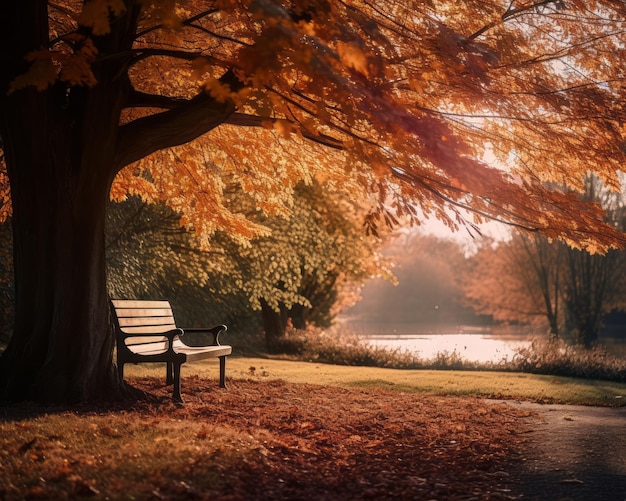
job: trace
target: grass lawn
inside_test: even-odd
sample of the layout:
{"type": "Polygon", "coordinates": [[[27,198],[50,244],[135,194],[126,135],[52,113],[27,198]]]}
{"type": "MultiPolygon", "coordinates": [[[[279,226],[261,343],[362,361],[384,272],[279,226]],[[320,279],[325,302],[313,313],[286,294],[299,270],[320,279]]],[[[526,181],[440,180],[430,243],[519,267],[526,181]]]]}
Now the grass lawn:
{"type": "Polygon", "coordinates": [[[218,362],[213,360],[182,366],[183,406],[171,401],[171,386],[164,385],[164,366],[128,364],[125,378],[134,386],[153,395],[152,399],[89,405],[49,406],[27,403],[0,407],[0,500],[42,499],[265,500],[322,499],[329,501],[349,499],[519,499],[520,486],[510,472],[518,464],[532,435],[527,433],[532,412],[477,397],[518,398],[537,401],[601,405],[624,405],[625,384],[513,373],[409,370],[340,366],[262,358],[230,357],[227,363],[227,390],[218,389],[218,362]]]}
{"type": "MultiPolygon", "coordinates": [[[[517,399],[554,403],[609,406],[626,406],[626,384],[605,381],[505,372],[428,370],[403,370],[368,367],[343,366],[264,358],[229,357],[227,361],[227,378],[274,381],[281,380],[292,383],[302,383],[348,387],[381,388],[409,392],[423,392],[441,395],[472,395],[492,398],[517,399]]],[[[184,393],[184,377],[197,374],[202,377],[215,378],[217,373],[217,360],[208,360],[197,363],[184,365],[182,369],[182,384],[184,393]]],[[[164,370],[151,364],[137,366],[127,365],[126,374],[140,377],[145,376],[161,377],[164,370]]]]}

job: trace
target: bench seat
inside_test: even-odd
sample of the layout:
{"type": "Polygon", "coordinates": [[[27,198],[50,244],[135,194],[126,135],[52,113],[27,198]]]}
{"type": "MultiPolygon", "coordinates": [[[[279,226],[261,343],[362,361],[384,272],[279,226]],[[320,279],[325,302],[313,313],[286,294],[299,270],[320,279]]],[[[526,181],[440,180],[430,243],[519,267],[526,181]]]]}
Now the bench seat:
{"type": "MultiPolygon", "coordinates": [[[[210,357],[226,356],[231,354],[232,350],[231,346],[224,345],[214,346],[190,346],[185,344],[179,339],[174,339],[173,345],[173,350],[178,353],[183,353],[187,355],[186,361],[191,362],[204,359],[210,357]]],[[[168,342],[160,343],[144,343],[127,346],[133,353],[143,355],[153,355],[166,353],[168,348],[168,342]]]]}
{"type": "Polygon", "coordinates": [[[225,358],[232,353],[232,347],[228,345],[220,345],[219,335],[228,328],[224,324],[209,328],[198,328],[182,329],[177,327],[169,301],[151,301],[120,299],[112,299],[110,303],[116,334],[118,376],[123,379],[124,364],[129,363],[162,362],[166,363],[166,383],[174,385],[173,400],[182,401],[180,389],[180,368],[183,363],[215,357],[220,360],[220,387],[225,388],[225,358]],[[213,343],[209,345],[191,346],[182,339],[185,333],[207,333],[212,335],[213,343]]]}

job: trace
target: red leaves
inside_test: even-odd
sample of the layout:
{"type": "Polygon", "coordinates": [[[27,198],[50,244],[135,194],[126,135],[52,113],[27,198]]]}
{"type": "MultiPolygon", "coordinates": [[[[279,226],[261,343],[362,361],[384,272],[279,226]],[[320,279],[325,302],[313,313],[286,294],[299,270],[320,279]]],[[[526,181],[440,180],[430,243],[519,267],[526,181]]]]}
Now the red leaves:
{"type": "Polygon", "coordinates": [[[214,403],[200,400],[202,394],[191,391],[194,401],[187,401],[186,417],[196,422],[212,415],[220,426],[233,426],[250,429],[253,436],[263,439],[268,469],[240,473],[230,472],[229,485],[238,485],[246,481],[245,496],[283,499],[323,497],[325,492],[333,492],[337,499],[374,496],[409,498],[450,497],[471,491],[479,498],[487,498],[487,492],[498,490],[509,478],[498,466],[519,444],[519,416],[506,405],[486,405],[477,400],[445,398],[395,392],[350,390],[335,388],[286,384],[281,382],[259,383],[252,381],[233,381],[227,394],[214,403]]]}
{"type": "MultiPolygon", "coordinates": [[[[501,2],[350,2],[257,0],[253,2],[219,1],[213,10],[201,2],[188,2],[178,9],[176,2],[152,2],[142,14],[136,32],[119,34],[120,40],[102,43],[111,33],[111,22],[133,24],[122,0],[94,0],[84,3],[79,21],[95,38],[76,35],[76,12],[51,9],[54,46],[31,54],[31,71],[14,79],[14,90],[29,85],[45,90],[59,77],[71,85],[95,85],[92,67],[105,59],[113,71],[99,72],[99,85],[118,93],[118,78],[127,76],[132,85],[169,108],[198,93],[197,77],[201,75],[205,89],[217,100],[231,102],[251,118],[245,125],[271,123],[278,142],[240,127],[220,144],[211,139],[211,155],[232,158],[243,178],[267,199],[295,184],[295,176],[308,180],[332,154],[321,148],[307,155],[289,175],[289,184],[277,187],[273,176],[249,176],[281,161],[294,163],[284,151],[287,139],[294,150],[300,150],[303,137],[346,151],[344,157],[332,158],[335,165],[347,164],[350,177],[365,179],[371,189],[396,181],[406,204],[422,205],[425,213],[442,217],[451,228],[464,223],[464,209],[562,238],[576,245],[603,248],[624,240],[596,219],[598,212],[544,186],[546,182],[564,183],[577,190],[589,169],[615,185],[625,157],[619,124],[624,122],[620,59],[607,56],[623,49],[620,37],[625,25],[624,8],[606,0],[567,3],[567,16],[555,14],[563,3],[546,3],[543,10],[532,5],[504,7],[501,2]],[[237,76],[246,90],[234,94],[218,80],[226,72],[237,76]],[[486,144],[499,156],[489,169],[484,164],[486,144]],[[517,179],[497,172],[499,168],[516,173],[517,179]],[[241,143],[250,142],[242,157],[241,143]]],[[[191,140],[213,127],[225,131],[219,118],[200,128],[195,120],[145,120],[145,108],[129,110],[125,130],[136,131],[135,145],[160,139],[154,149],[191,140]]],[[[178,208],[180,177],[165,166],[158,173],[178,208]]],[[[195,222],[216,211],[208,196],[197,203],[195,222]]],[[[221,218],[228,232],[250,232],[250,228],[221,218]]],[[[221,195],[217,180],[203,190],[221,195]]],[[[139,154],[116,156],[122,164],[137,158],[139,154]]],[[[123,133],[119,148],[130,149],[123,133]]]]}
{"type": "Polygon", "coordinates": [[[16,435],[24,435],[16,447],[28,453],[40,452],[43,459],[35,461],[23,455],[3,456],[0,485],[8,486],[7,499],[31,498],[128,497],[234,499],[364,499],[372,496],[387,499],[463,499],[469,495],[485,500],[506,488],[510,479],[503,470],[511,456],[520,450],[524,414],[504,405],[491,405],[476,399],[450,398],[374,390],[370,391],[276,382],[262,383],[252,380],[233,380],[227,392],[207,393],[206,380],[196,377],[185,378],[186,406],[180,407],[171,402],[169,391],[157,378],[134,381],[157,397],[148,402],[135,403],[92,414],[85,409],[43,417],[22,416],[20,422],[2,422],[4,446],[16,435]],[[44,438],[52,428],[64,435],[44,438]],[[118,430],[120,437],[111,437],[109,430],[118,430]],[[36,430],[36,440],[28,439],[28,434],[36,430]],[[84,441],[85,430],[93,433],[84,441]]]}

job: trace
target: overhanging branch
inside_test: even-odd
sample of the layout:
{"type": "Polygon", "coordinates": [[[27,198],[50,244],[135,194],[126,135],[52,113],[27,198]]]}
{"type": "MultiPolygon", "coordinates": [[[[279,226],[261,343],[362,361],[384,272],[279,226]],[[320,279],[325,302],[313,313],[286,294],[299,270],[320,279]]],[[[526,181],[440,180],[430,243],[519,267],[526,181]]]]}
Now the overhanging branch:
{"type": "Polygon", "coordinates": [[[492,22],[489,23],[467,37],[468,40],[474,40],[479,37],[487,31],[495,27],[500,22],[504,23],[508,20],[518,17],[530,11],[536,10],[542,7],[546,7],[550,4],[554,4],[556,10],[563,9],[561,0],[540,0],[540,1],[526,5],[526,6],[514,8],[512,1],[505,13],[500,18],[499,22],[492,22]]]}
{"type": "MultiPolygon", "coordinates": [[[[235,111],[235,105],[232,101],[220,102],[207,93],[202,92],[194,98],[166,111],[138,119],[119,127],[117,150],[113,167],[118,171],[124,167],[156,151],[166,148],[184,144],[208,132],[226,121],[235,111]]],[[[233,91],[239,90],[243,85],[232,72],[228,72],[219,80],[224,84],[229,85],[233,91]]]]}
{"type": "Polygon", "coordinates": [[[146,93],[134,90],[133,89],[126,103],[126,107],[146,108],[159,108],[169,110],[176,108],[187,102],[185,99],[146,93]]]}
{"type": "MultiPolygon", "coordinates": [[[[234,113],[225,120],[227,124],[246,127],[263,127],[265,124],[277,121],[277,119],[241,113],[234,113]]],[[[303,137],[324,146],[340,150],[344,150],[343,142],[331,136],[324,134],[317,134],[300,127],[300,131],[303,137]]]]}

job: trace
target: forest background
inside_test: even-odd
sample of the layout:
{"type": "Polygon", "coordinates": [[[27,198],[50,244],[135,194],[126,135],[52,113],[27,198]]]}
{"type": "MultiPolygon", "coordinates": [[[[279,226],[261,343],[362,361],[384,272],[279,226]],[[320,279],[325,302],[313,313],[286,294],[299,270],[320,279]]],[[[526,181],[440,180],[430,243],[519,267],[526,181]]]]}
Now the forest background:
{"type": "MultiPolygon", "coordinates": [[[[541,237],[499,226],[493,231],[456,236],[432,224],[421,230],[405,226],[386,231],[383,237],[365,234],[362,217],[351,203],[336,204],[315,185],[298,187],[296,203],[289,217],[257,218],[272,231],[243,248],[223,233],[216,236],[211,250],[202,249],[179,223],[179,216],[165,205],[148,204],[135,197],[109,205],[107,232],[107,250],[110,297],[170,298],[182,325],[227,322],[236,337],[236,352],[294,353],[299,350],[291,331],[311,334],[336,324],[338,317],[343,330],[391,334],[398,328],[405,332],[422,333],[458,332],[500,326],[527,339],[529,334],[547,338],[562,338],[590,349],[601,339],[626,339],[624,326],[626,254],[622,251],[593,255],[541,237]],[[592,327],[583,337],[585,324],[592,327]]],[[[0,226],[2,263],[0,280],[2,290],[0,342],[8,342],[13,324],[13,291],[10,220],[0,226]]],[[[623,220],[623,195],[611,194],[589,182],[589,190],[595,189],[594,198],[604,197],[603,204],[617,225],[623,220]]],[[[232,190],[231,195],[238,205],[244,205],[245,195],[232,190]]],[[[253,204],[249,204],[249,217],[254,217],[253,204]]]]}

